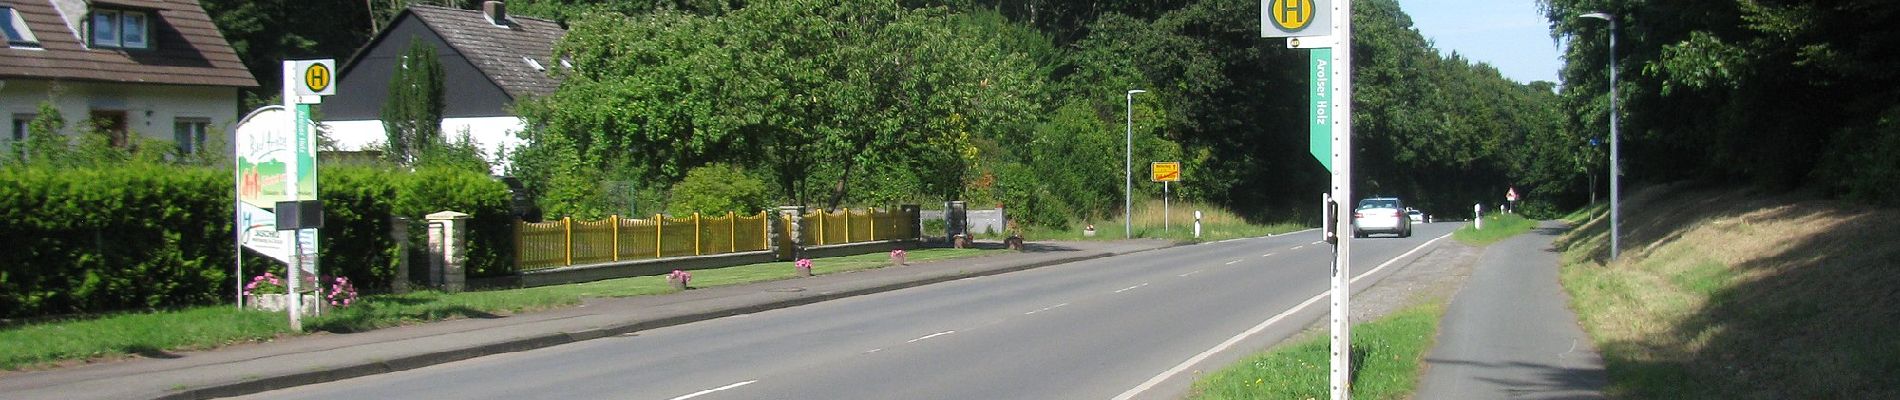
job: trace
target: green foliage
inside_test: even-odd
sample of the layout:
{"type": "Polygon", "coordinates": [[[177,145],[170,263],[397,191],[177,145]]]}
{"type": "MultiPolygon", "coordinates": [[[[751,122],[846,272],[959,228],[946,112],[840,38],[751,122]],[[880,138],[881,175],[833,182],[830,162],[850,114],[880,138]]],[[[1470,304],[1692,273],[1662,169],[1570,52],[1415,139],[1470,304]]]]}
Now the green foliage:
{"type": "Polygon", "coordinates": [[[686,215],[697,213],[706,215],[723,214],[730,211],[746,216],[771,207],[768,188],[764,181],[757,178],[740,168],[726,164],[715,163],[690,170],[682,181],[671,188],[671,203],[668,210],[675,215],[686,215]]]}
{"type": "MultiPolygon", "coordinates": [[[[236,282],[229,274],[233,264],[233,182],[229,170],[136,162],[53,168],[31,165],[0,169],[0,235],[17,240],[20,251],[0,252],[0,318],[121,310],[147,310],[219,303],[228,300],[236,282]]],[[[346,276],[368,291],[386,289],[400,255],[390,233],[392,215],[410,218],[411,249],[421,249],[426,233],[421,217],[437,211],[453,210],[471,214],[469,275],[492,276],[513,272],[513,220],[506,186],[482,173],[442,168],[424,168],[409,172],[371,166],[325,167],[319,176],[326,213],[320,263],[324,274],[346,276]]],[[[254,255],[246,255],[246,269],[282,271],[282,265],[254,255]]],[[[411,261],[418,271],[427,261],[411,261]]]]}
{"type": "Polygon", "coordinates": [[[445,105],[442,67],[434,47],[418,38],[412,37],[393,73],[388,86],[388,94],[381,115],[387,138],[384,154],[393,161],[403,164],[414,163],[423,153],[431,153],[445,142],[440,128],[445,105]]]}
{"type": "Polygon", "coordinates": [[[1744,1],[1699,1],[1621,6],[1596,0],[1544,0],[1556,36],[1572,38],[1565,57],[1563,106],[1580,111],[1564,121],[1571,130],[1608,132],[1608,23],[1575,15],[1595,11],[1607,11],[1618,20],[1615,64],[1620,69],[1618,90],[1626,169],[1633,179],[1652,182],[1691,179],[1745,180],[1780,187],[1806,186],[1839,195],[1889,204],[1900,204],[1900,194],[1891,189],[1900,178],[1890,150],[1900,131],[1893,128],[1894,100],[1900,93],[1900,79],[1891,68],[1900,58],[1893,50],[1900,26],[1891,22],[1900,14],[1900,3],[1874,0],[1820,1],[1788,0],[1744,1]]]}
{"type": "Polygon", "coordinates": [[[10,238],[12,251],[0,252],[0,318],[108,310],[145,309],[216,303],[233,286],[227,273],[232,260],[231,173],[220,170],[171,167],[143,163],[83,168],[0,168],[0,236],[10,238]]]}

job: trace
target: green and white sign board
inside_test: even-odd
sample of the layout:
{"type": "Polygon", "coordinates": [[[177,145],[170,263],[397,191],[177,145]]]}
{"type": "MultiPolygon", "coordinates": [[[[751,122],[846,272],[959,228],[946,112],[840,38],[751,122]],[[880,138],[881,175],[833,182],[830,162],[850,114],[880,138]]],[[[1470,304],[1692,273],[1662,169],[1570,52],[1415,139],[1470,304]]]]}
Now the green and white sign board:
{"type": "Polygon", "coordinates": [[[1333,134],[1332,117],[1332,85],[1331,76],[1333,71],[1332,48],[1315,48],[1310,51],[1310,85],[1309,152],[1329,171],[1333,171],[1332,158],[1332,138],[1333,134]]]}

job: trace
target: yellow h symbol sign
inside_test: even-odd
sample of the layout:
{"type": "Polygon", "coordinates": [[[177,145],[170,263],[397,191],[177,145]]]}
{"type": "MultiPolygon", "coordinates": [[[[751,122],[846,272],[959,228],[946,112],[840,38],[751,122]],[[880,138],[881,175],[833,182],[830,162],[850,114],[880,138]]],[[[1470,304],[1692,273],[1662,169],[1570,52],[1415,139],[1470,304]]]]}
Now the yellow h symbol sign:
{"type": "Polygon", "coordinates": [[[1272,20],[1278,28],[1288,31],[1297,31],[1306,28],[1313,20],[1315,8],[1313,0],[1272,0],[1269,4],[1269,10],[1273,11],[1272,20]]]}

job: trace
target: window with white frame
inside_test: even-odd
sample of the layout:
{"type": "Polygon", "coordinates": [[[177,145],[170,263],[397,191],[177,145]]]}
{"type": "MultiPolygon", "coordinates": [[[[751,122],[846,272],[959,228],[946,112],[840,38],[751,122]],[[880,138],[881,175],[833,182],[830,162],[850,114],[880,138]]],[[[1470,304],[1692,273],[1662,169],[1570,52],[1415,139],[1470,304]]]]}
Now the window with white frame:
{"type": "Polygon", "coordinates": [[[0,144],[0,148],[4,148],[10,150],[25,149],[25,142],[28,135],[30,123],[35,118],[36,114],[13,114],[11,120],[8,130],[9,135],[8,140],[0,144]]]}
{"type": "Polygon", "coordinates": [[[138,11],[103,9],[94,9],[89,25],[91,47],[104,48],[150,49],[150,23],[146,12],[138,11]]]}
{"type": "Polygon", "coordinates": [[[210,123],[208,118],[177,118],[174,123],[174,141],[178,147],[179,154],[194,154],[205,151],[204,147],[207,137],[207,133],[210,123]]]}
{"type": "Polygon", "coordinates": [[[4,35],[9,47],[25,47],[34,48],[39,47],[38,41],[19,14],[10,7],[0,6],[0,34],[4,35]]]}

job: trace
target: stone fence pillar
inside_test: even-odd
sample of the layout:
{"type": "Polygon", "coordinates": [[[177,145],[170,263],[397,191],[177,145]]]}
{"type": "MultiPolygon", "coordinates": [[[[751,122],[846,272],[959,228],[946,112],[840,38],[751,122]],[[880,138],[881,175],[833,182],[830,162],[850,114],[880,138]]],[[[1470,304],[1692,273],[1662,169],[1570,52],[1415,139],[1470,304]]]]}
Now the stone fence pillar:
{"type": "Polygon", "coordinates": [[[464,268],[467,258],[467,232],[470,215],[453,211],[444,211],[425,216],[430,223],[429,238],[431,270],[430,284],[450,293],[461,292],[465,287],[466,276],[464,268]]]}
{"type": "Polygon", "coordinates": [[[803,230],[802,223],[802,218],[805,213],[805,206],[780,206],[770,225],[773,250],[779,260],[795,260],[802,256],[803,243],[801,239],[803,230]]]}

